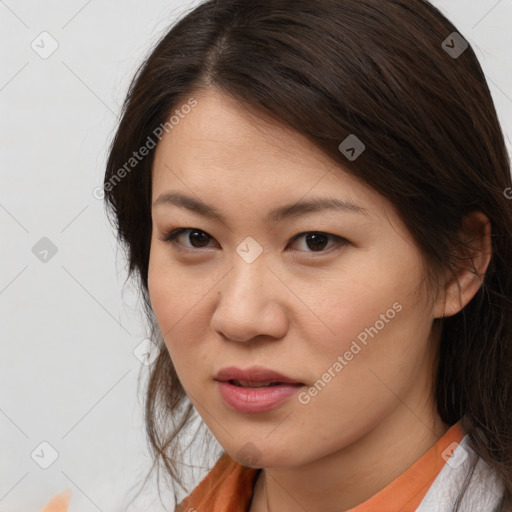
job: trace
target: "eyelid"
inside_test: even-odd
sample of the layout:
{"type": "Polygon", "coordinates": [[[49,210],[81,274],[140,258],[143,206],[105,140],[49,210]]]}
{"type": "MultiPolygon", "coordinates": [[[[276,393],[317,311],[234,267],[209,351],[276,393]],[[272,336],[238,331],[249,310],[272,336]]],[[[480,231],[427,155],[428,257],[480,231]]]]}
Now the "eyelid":
{"type": "MultiPolygon", "coordinates": [[[[288,244],[308,234],[317,234],[324,235],[331,239],[334,243],[329,249],[318,251],[312,251],[292,249],[295,252],[310,254],[330,254],[337,247],[345,246],[350,243],[346,238],[322,231],[312,230],[301,232],[295,235],[289,240],[288,244]]],[[[199,248],[192,248],[183,246],[180,244],[176,243],[176,237],[188,231],[197,231],[206,234],[211,240],[215,240],[215,238],[205,231],[199,228],[189,227],[181,227],[166,232],[161,236],[159,236],[159,240],[177,247],[180,250],[188,252],[197,252],[202,249],[207,249],[211,247],[199,248]]]]}

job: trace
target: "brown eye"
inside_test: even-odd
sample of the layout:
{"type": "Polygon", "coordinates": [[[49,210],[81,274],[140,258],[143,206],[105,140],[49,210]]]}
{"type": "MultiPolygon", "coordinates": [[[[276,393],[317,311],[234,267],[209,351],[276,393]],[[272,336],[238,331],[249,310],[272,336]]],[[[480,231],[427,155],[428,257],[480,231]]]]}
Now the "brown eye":
{"type": "Polygon", "coordinates": [[[204,247],[207,243],[209,239],[209,235],[201,231],[197,230],[190,230],[190,232],[188,236],[188,239],[194,247],[204,247]]]}
{"type": "Polygon", "coordinates": [[[182,245],[187,248],[192,249],[198,248],[202,248],[206,247],[208,242],[212,238],[207,233],[201,230],[194,228],[180,228],[169,233],[160,240],[177,245],[182,245]],[[187,241],[190,245],[190,246],[184,243],[178,243],[178,237],[186,233],[188,232],[188,237],[183,237],[183,240],[187,241]]]}
{"type": "Polygon", "coordinates": [[[325,249],[328,244],[329,240],[331,240],[334,242],[331,246],[341,245],[345,245],[349,241],[341,237],[334,235],[321,232],[305,232],[295,236],[292,241],[302,238],[305,240],[306,252],[327,252],[325,249]]]}

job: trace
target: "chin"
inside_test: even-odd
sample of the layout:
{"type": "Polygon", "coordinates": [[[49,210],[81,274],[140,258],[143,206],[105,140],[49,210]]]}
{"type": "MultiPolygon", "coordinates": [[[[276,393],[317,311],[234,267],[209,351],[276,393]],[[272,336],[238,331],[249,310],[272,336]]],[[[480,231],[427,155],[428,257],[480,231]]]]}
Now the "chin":
{"type": "Polygon", "coordinates": [[[263,468],[286,467],[301,464],[293,457],[293,452],[297,452],[290,447],[283,451],[277,450],[273,445],[267,445],[263,447],[251,442],[246,442],[237,451],[225,450],[231,457],[244,466],[257,469],[263,468]]]}

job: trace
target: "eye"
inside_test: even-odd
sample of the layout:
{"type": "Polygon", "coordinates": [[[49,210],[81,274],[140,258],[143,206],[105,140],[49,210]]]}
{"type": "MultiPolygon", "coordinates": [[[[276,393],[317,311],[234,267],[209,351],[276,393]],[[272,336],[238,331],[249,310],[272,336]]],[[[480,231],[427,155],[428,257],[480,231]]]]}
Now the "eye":
{"type": "Polygon", "coordinates": [[[305,243],[308,248],[313,249],[310,251],[305,252],[331,252],[325,250],[325,246],[329,239],[333,241],[333,246],[340,245],[345,245],[349,242],[345,239],[336,235],[320,232],[310,231],[312,232],[307,232],[301,233],[292,238],[292,242],[299,239],[304,238],[305,243]]]}
{"type": "MultiPolygon", "coordinates": [[[[211,237],[205,232],[199,229],[193,228],[179,228],[169,232],[163,236],[160,240],[171,244],[175,246],[182,245],[177,242],[178,237],[186,232],[190,232],[188,238],[189,242],[193,243],[192,249],[197,248],[203,248],[208,241],[211,237]]],[[[188,246],[187,249],[191,249],[188,246]]]]}
{"type": "MultiPolygon", "coordinates": [[[[160,237],[161,241],[171,244],[181,250],[193,250],[207,247],[208,241],[214,239],[204,231],[196,228],[178,228],[167,233],[160,237]],[[187,232],[189,237],[184,237],[191,245],[191,247],[178,242],[179,237],[187,232]]],[[[311,231],[297,234],[290,240],[293,242],[303,238],[308,248],[313,250],[306,250],[303,252],[331,252],[325,250],[325,245],[330,240],[334,242],[331,246],[341,246],[349,244],[348,240],[336,235],[320,232],[311,231]]]]}

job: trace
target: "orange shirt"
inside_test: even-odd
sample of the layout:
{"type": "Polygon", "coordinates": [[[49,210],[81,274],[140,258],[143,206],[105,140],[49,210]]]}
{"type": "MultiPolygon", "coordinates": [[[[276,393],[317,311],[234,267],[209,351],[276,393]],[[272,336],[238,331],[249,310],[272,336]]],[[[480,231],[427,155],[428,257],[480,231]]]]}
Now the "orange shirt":
{"type": "MultiPolygon", "coordinates": [[[[426,453],[404,472],[379,492],[361,504],[346,512],[411,512],[415,511],[431,485],[443,467],[447,456],[446,450],[454,442],[459,443],[465,434],[460,421],[450,428],[426,453]]],[[[245,467],[224,453],[210,471],[194,490],[180,503],[175,512],[187,512],[194,510],[205,512],[247,512],[253,495],[253,487],[261,469],[245,467]]]]}
{"type": "MultiPolygon", "coordinates": [[[[460,421],[455,424],[421,457],[403,473],[376,494],[363,503],[346,512],[414,512],[445,464],[445,460],[453,450],[449,450],[450,445],[461,441],[465,434],[460,421]]],[[[189,495],[178,506],[174,512],[200,511],[205,512],[247,512],[253,495],[253,488],[260,469],[245,467],[224,453],[204,478],[189,495]]],[[[67,512],[71,496],[70,488],[53,497],[40,512],[67,512]]]]}

